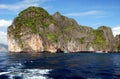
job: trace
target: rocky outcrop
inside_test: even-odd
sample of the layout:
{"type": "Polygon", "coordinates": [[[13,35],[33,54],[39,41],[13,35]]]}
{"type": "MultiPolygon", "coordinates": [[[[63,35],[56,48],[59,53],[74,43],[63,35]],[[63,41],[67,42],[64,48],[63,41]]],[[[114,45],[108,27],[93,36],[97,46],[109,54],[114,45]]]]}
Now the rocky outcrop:
{"type": "Polygon", "coordinates": [[[51,15],[46,11],[42,8],[36,7],[30,7],[26,9],[19,13],[18,17],[15,18],[12,25],[8,27],[8,45],[9,51],[14,52],[45,52],[43,51],[51,52],[55,52],[60,51],[69,52],[88,51],[109,51],[114,50],[114,38],[112,32],[110,28],[105,26],[102,26],[95,30],[91,28],[86,26],[78,25],[76,21],[74,19],[68,18],[62,15],[58,12],[57,12],[53,15],[51,15]]]}
{"type": "Polygon", "coordinates": [[[39,52],[43,51],[44,48],[42,42],[43,44],[43,42],[40,36],[35,34],[31,34],[23,35],[20,37],[18,38],[20,39],[15,39],[14,35],[8,34],[8,46],[9,46],[8,50],[11,52],[39,52]]]}
{"type": "Polygon", "coordinates": [[[115,50],[116,52],[120,52],[120,35],[116,35],[115,40],[114,38],[115,42],[115,50]]]}
{"type": "Polygon", "coordinates": [[[113,51],[114,49],[113,50],[114,46],[114,38],[111,28],[103,26],[99,28],[98,29],[103,31],[103,35],[105,39],[106,49],[106,51],[113,51]]]}

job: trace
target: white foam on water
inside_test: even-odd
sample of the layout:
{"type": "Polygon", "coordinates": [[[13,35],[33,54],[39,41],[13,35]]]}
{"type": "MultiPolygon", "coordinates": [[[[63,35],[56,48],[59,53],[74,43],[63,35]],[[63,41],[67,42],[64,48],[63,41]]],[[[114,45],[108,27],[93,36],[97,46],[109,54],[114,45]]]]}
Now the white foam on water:
{"type": "Polygon", "coordinates": [[[49,75],[49,71],[53,70],[51,69],[22,69],[24,66],[20,63],[15,63],[11,65],[7,70],[7,72],[0,72],[0,75],[5,75],[9,77],[9,79],[15,79],[15,77],[19,77],[23,79],[52,79],[53,78],[48,78],[47,75],[48,73],[49,75]]]}
{"type": "Polygon", "coordinates": [[[13,65],[12,63],[8,69],[8,71],[13,70],[19,69],[25,67],[21,64],[23,63],[14,63],[13,65]]]}
{"type": "Polygon", "coordinates": [[[20,63],[15,63],[13,64],[8,68],[6,72],[0,72],[0,75],[3,75],[11,73],[11,72],[23,67],[24,66],[20,63]]]}
{"type": "Polygon", "coordinates": [[[0,75],[2,75],[10,73],[11,72],[0,72],[0,75]]]}
{"type": "Polygon", "coordinates": [[[48,78],[46,75],[50,73],[48,72],[52,70],[50,69],[18,69],[14,71],[9,71],[11,72],[6,75],[9,76],[9,79],[15,79],[13,78],[17,76],[18,77],[22,77],[22,79],[50,79],[52,78],[48,78]]]}

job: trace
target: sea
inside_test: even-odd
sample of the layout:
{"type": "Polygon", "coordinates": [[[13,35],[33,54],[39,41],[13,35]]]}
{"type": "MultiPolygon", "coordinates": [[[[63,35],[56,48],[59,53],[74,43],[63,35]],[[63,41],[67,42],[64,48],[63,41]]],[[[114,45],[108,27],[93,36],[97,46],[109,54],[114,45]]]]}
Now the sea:
{"type": "Polygon", "coordinates": [[[120,79],[120,54],[118,53],[80,53],[40,53],[36,54],[20,53],[15,53],[1,52],[0,55],[0,79],[120,79]]]}

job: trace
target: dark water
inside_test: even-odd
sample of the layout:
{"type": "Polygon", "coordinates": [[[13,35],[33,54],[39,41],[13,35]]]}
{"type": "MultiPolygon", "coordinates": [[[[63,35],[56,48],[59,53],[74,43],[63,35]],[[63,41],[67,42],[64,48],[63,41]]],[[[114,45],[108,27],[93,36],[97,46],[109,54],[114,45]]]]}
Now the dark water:
{"type": "Polygon", "coordinates": [[[49,53],[33,55],[35,54],[23,54],[25,53],[19,54],[14,54],[4,53],[0,53],[0,79],[120,79],[120,54],[112,54],[114,53],[106,54],[101,54],[93,53],[95,54],[89,53],[69,53],[65,54],[61,53],[55,54],[49,54],[49,53]]]}

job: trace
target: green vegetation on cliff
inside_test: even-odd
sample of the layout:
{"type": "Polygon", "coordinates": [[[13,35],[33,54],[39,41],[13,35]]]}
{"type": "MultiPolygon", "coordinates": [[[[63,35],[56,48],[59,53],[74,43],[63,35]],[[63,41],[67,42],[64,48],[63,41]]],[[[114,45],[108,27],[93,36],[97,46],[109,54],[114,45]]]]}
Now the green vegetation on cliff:
{"type": "Polygon", "coordinates": [[[46,12],[43,8],[35,7],[30,7],[26,9],[19,13],[19,16],[15,18],[17,19],[14,20],[14,24],[17,25],[17,29],[19,30],[25,27],[27,27],[31,29],[31,32],[36,33],[38,33],[38,28],[45,28],[49,26],[50,24],[55,22],[52,17],[52,16],[49,15],[47,11],[46,12]]]}
{"type": "Polygon", "coordinates": [[[118,50],[120,50],[120,42],[117,47],[118,50]]]}
{"type": "MultiPolygon", "coordinates": [[[[48,50],[47,49],[48,45],[54,45],[63,50],[68,51],[70,50],[75,51],[85,51],[89,50],[89,47],[91,47],[95,50],[110,50],[111,44],[108,43],[112,43],[113,36],[112,33],[111,29],[105,26],[103,26],[95,30],[89,27],[81,25],[78,25],[76,21],[75,20],[62,15],[58,12],[57,11],[54,15],[50,15],[47,11],[42,8],[38,7],[30,7],[19,13],[19,14],[14,20],[13,24],[8,28],[8,35],[13,37],[19,45],[21,48],[26,49],[26,47],[28,48],[27,44],[25,44],[25,40],[28,39],[29,39],[30,35],[36,34],[37,36],[38,34],[44,44],[42,44],[45,49],[44,51],[48,50]],[[107,45],[107,49],[106,47],[107,45]]],[[[118,45],[117,47],[119,50],[120,46],[120,45],[118,45]]]]}
{"type": "Polygon", "coordinates": [[[94,42],[94,44],[104,45],[105,41],[105,40],[103,36],[103,31],[99,30],[95,30],[93,31],[94,35],[95,38],[93,42],[94,42]]]}
{"type": "Polygon", "coordinates": [[[120,51],[120,35],[117,35],[115,38],[116,44],[115,42],[117,50],[120,51]]]}
{"type": "Polygon", "coordinates": [[[57,43],[58,41],[58,36],[60,35],[53,33],[46,33],[46,35],[47,39],[54,43],[57,43]]]}

